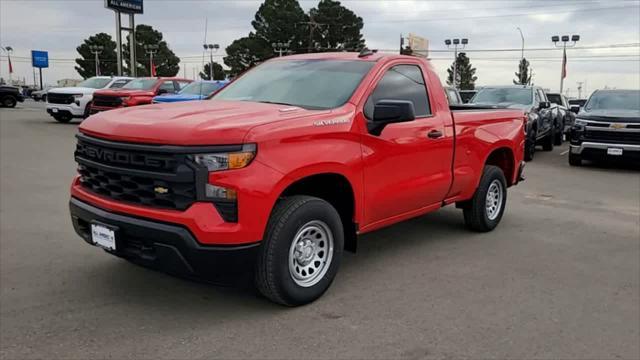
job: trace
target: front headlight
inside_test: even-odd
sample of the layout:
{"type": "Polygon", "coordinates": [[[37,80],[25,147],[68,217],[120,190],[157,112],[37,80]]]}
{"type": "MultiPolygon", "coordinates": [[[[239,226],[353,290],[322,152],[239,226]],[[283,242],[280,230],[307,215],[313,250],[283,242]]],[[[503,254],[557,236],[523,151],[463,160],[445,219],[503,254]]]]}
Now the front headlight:
{"type": "Polygon", "coordinates": [[[587,121],[582,119],[576,118],[574,124],[574,125],[579,126],[587,126],[588,124],[588,122],[587,121]]]}
{"type": "Polygon", "coordinates": [[[256,148],[255,144],[248,144],[243,145],[242,150],[237,152],[202,154],[196,154],[192,155],[193,160],[198,164],[207,168],[209,172],[223,171],[224,170],[239,169],[248,166],[255,157],[256,153],[256,148]]]}

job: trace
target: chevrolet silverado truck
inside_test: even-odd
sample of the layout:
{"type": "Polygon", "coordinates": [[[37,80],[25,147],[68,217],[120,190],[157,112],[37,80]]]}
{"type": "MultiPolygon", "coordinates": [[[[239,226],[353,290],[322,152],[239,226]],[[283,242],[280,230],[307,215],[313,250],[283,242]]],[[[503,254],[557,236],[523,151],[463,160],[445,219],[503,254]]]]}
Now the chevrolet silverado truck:
{"type": "Polygon", "coordinates": [[[130,107],[140,105],[151,104],[154,97],[163,94],[175,94],[193,81],[188,79],[159,77],[157,78],[138,78],[133,80],[122,87],[117,89],[107,89],[95,92],[91,108],[90,113],[94,114],[98,112],[124,107],[130,107]]]}
{"type": "Polygon", "coordinates": [[[570,141],[570,151],[568,156],[569,164],[573,166],[580,166],[584,160],[607,160],[620,159],[627,161],[640,162],[640,90],[595,90],[578,114],[571,130],[570,141]]]}
{"type": "Polygon", "coordinates": [[[129,82],[133,78],[123,77],[96,76],[85,80],[74,87],[70,87],[50,88],[45,94],[43,99],[47,101],[46,111],[57,121],[63,123],[67,123],[74,118],[79,118],[83,119],[89,116],[89,111],[91,107],[94,92],[100,89],[107,89],[120,88],[129,82]]]}
{"type": "Polygon", "coordinates": [[[293,306],[311,302],[323,294],[336,276],[344,250],[355,251],[359,235],[454,204],[463,211],[465,224],[474,231],[487,232],[498,226],[506,208],[507,188],[522,180],[526,114],[520,109],[487,110],[470,106],[450,107],[438,76],[426,59],[364,51],[360,53],[329,53],[296,55],[272,59],[252,69],[215,94],[210,100],[119,109],[91,116],[79,126],[75,156],[79,171],[71,186],[70,212],[75,231],[88,243],[134,262],[178,275],[216,280],[249,272],[259,292],[276,303],[293,306]]]}
{"type": "Polygon", "coordinates": [[[560,129],[558,122],[558,109],[554,107],[552,108],[542,88],[537,86],[510,85],[508,86],[498,86],[484,87],[477,92],[470,102],[477,105],[493,106],[498,107],[515,108],[524,110],[527,115],[526,131],[525,160],[529,161],[533,160],[537,145],[542,145],[543,150],[548,151],[552,151],[557,140],[556,132],[560,129]]]}

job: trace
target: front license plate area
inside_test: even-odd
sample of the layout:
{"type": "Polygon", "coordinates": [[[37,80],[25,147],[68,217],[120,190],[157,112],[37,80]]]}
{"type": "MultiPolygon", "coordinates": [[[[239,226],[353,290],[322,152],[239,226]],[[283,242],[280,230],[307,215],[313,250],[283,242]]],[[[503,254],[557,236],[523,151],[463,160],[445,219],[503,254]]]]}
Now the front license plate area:
{"type": "Polygon", "coordinates": [[[608,147],[607,152],[608,155],[619,156],[623,155],[623,149],[619,148],[609,148],[608,147]]]}
{"type": "Polygon", "coordinates": [[[105,250],[114,251],[116,250],[116,229],[99,223],[91,223],[91,234],[93,243],[97,246],[104,248],[105,250]]]}

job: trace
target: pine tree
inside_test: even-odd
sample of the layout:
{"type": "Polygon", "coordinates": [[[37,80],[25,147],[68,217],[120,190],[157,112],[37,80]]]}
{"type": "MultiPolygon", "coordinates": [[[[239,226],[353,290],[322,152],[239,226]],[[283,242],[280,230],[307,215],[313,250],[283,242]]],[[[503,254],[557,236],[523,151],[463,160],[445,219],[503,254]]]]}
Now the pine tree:
{"type": "MultiPolygon", "coordinates": [[[[137,76],[150,76],[150,60],[144,49],[144,45],[159,45],[158,51],[154,55],[154,64],[156,67],[156,72],[157,76],[175,76],[179,71],[179,66],[180,60],[169,47],[166,41],[163,40],[163,34],[152,27],[148,25],[141,24],[136,26],[136,56],[137,76]]],[[[131,69],[129,50],[129,44],[130,36],[127,36],[127,44],[123,46],[123,56],[128,69],[131,69]]]]}
{"type": "Polygon", "coordinates": [[[82,44],[76,48],[81,57],[75,59],[77,66],[75,66],[75,70],[84,78],[88,78],[96,75],[95,66],[95,55],[91,52],[90,47],[91,45],[102,46],[103,50],[99,55],[99,66],[101,75],[111,76],[117,74],[116,45],[111,36],[105,33],[98,33],[84,40],[82,44]]]}
{"type": "Polygon", "coordinates": [[[363,27],[363,19],[337,1],[333,0],[320,0],[316,8],[310,9],[309,16],[310,21],[307,29],[311,36],[311,47],[320,51],[359,51],[366,45],[361,32],[363,27]]]}
{"type": "MultiPolygon", "coordinates": [[[[219,64],[215,62],[213,62],[213,80],[224,80],[226,76],[223,67],[219,64]]],[[[210,63],[206,63],[202,72],[199,73],[200,78],[204,80],[210,80],[211,71],[210,70],[211,66],[210,63]]]]}
{"type": "Polygon", "coordinates": [[[448,70],[447,68],[448,75],[447,80],[447,84],[454,87],[453,74],[454,66],[456,66],[456,82],[458,85],[458,89],[463,90],[473,90],[475,87],[475,81],[477,80],[477,76],[475,76],[476,68],[472,67],[470,60],[466,55],[466,53],[462,52],[458,54],[457,61],[452,64],[448,70]]]}
{"type": "Polygon", "coordinates": [[[522,58],[519,64],[519,71],[514,74],[518,78],[512,81],[516,85],[531,85],[532,75],[530,71],[530,63],[525,59],[527,58],[522,58]]]}

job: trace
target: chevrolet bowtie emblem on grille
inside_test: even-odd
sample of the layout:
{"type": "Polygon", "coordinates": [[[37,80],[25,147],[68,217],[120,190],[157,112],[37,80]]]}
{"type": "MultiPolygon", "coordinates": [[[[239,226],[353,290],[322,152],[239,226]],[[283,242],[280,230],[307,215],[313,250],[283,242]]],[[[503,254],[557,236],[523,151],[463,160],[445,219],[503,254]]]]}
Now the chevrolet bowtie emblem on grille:
{"type": "Polygon", "coordinates": [[[154,188],[154,192],[158,194],[165,194],[169,192],[169,189],[161,186],[158,186],[154,188]]]}
{"type": "Polygon", "coordinates": [[[614,129],[619,129],[624,128],[627,126],[624,124],[618,123],[614,123],[609,126],[614,129]]]}

